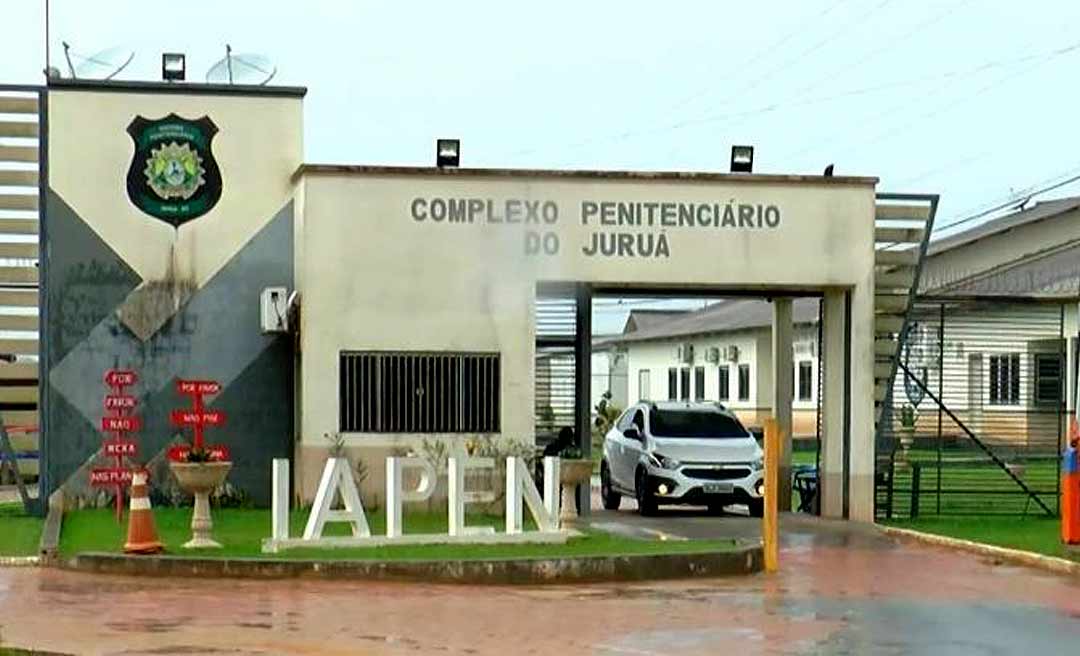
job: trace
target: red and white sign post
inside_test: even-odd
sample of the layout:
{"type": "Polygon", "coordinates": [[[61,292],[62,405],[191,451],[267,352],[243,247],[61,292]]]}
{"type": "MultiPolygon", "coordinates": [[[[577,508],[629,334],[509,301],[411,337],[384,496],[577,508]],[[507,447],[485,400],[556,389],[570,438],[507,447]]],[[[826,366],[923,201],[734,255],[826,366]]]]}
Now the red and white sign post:
{"type": "Polygon", "coordinates": [[[138,448],[137,443],[132,435],[141,428],[140,417],[133,415],[138,399],[125,393],[126,388],[133,386],[138,380],[135,371],[121,370],[110,370],[105,373],[104,382],[110,389],[110,393],[105,396],[103,403],[105,413],[101,423],[101,432],[111,436],[103,440],[103,450],[106,456],[115,457],[115,467],[95,468],[90,471],[90,482],[92,486],[107,487],[115,487],[117,521],[122,521],[124,487],[130,485],[132,478],[132,470],[124,466],[124,458],[137,456],[138,448]]]}
{"type": "MultiPolygon", "coordinates": [[[[204,427],[219,427],[224,425],[226,418],[224,412],[217,410],[209,410],[204,407],[204,396],[218,394],[222,388],[218,382],[206,380],[178,380],[176,385],[178,393],[192,397],[192,409],[174,409],[171,414],[172,425],[179,427],[190,427],[193,431],[192,449],[199,451],[208,451],[211,460],[226,461],[230,460],[229,450],[223,445],[204,446],[204,427]]],[[[179,461],[185,460],[190,449],[185,446],[171,447],[169,454],[170,460],[179,461]]]]}

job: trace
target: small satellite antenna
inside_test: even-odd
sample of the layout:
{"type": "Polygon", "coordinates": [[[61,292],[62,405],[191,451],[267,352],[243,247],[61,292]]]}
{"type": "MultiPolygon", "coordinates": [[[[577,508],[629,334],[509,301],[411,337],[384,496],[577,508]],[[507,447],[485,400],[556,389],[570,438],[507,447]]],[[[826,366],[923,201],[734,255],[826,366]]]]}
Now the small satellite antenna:
{"type": "Polygon", "coordinates": [[[135,54],[133,50],[121,47],[113,47],[88,56],[82,55],[71,49],[70,45],[66,41],[62,43],[69,72],[72,78],[110,80],[128,66],[133,59],[135,54]]]}
{"type": "Polygon", "coordinates": [[[277,71],[276,66],[267,56],[253,53],[239,54],[233,53],[230,45],[226,44],[226,52],[225,57],[216,62],[206,73],[206,79],[207,83],[230,84],[265,85],[273,78],[277,71]]]}

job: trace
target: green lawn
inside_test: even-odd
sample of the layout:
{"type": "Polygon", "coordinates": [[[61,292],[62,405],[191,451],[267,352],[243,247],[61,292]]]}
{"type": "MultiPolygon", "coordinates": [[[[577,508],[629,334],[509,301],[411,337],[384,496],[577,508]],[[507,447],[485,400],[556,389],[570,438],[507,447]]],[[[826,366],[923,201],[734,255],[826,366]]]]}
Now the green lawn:
{"type": "Polygon", "coordinates": [[[25,556],[31,556],[37,553],[44,519],[26,515],[21,504],[0,504],[0,557],[25,556]]]}
{"type": "Polygon", "coordinates": [[[1055,518],[1029,516],[1025,517],[928,517],[915,520],[886,522],[888,525],[1010,548],[1023,550],[1080,561],[1080,554],[1067,552],[1060,540],[1060,521],[1055,518]]]}
{"type": "MultiPolygon", "coordinates": [[[[561,545],[407,545],[326,550],[306,548],[291,549],[277,554],[261,554],[261,541],[270,535],[270,516],[267,510],[214,509],[214,537],[224,545],[224,549],[188,552],[179,547],[190,537],[190,508],[159,508],[154,510],[157,528],[169,554],[193,553],[201,557],[251,557],[407,560],[446,559],[457,560],[519,557],[541,557],[705,552],[732,549],[736,544],[730,540],[694,541],[651,541],[630,539],[592,530],[561,545]]],[[[111,510],[82,510],[65,515],[60,548],[61,554],[66,556],[85,551],[120,552],[126,535],[126,525],[118,525],[111,510]]],[[[406,533],[445,533],[447,521],[445,513],[409,515],[405,521],[406,533]]],[[[372,535],[385,534],[384,513],[371,512],[368,517],[372,535]]],[[[469,525],[492,525],[501,531],[502,518],[494,516],[469,516],[469,525]]],[[[291,535],[300,536],[306,520],[306,512],[293,512],[290,517],[291,535]]],[[[339,524],[328,526],[325,535],[346,535],[347,526],[339,524]]]]}

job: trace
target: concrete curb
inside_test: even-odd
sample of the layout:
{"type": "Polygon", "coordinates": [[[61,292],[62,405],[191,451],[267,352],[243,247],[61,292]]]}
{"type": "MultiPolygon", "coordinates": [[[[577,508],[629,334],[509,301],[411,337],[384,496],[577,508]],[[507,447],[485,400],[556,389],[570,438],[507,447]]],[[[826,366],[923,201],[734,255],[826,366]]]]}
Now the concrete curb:
{"type": "Polygon", "coordinates": [[[888,535],[905,539],[909,539],[928,544],[964,551],[1014,564],[1032,567],[1055,573],[1080,577],[1080,563],[1061,558],[1048,556],[1032,552],[1012,549],[977,542],[895,527],[879,526],[880,530],[888,535]]]}
{"type": "Polygon", "coordinates": [[[482,584],[486,585],[583,583],[639,581],[696,577],[714,577],[751,574],[763,570],[763,554],[761,545],[746,545],[727,551],[678,554],[519,559],[436,561],[293,560],[250,558],[190,558],[179,556],[134,556],[104,553],[84,553],[56,562],[60,568],[95,573],[170,577],[243,578],[302,578],[410,582],[482,584]]]}
{"type": "Polygon", "coordinates": [[[0,568],[7,567],[35,567],[41,565],[41,559],[36,556],[31,556],[27,557],[0,557],[0,568]]]}

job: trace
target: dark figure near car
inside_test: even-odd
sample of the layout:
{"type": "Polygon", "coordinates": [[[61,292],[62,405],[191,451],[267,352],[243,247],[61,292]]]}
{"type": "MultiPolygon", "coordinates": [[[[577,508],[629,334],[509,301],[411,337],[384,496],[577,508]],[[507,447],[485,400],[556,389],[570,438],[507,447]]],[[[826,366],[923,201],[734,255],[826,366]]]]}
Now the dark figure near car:
{"type": "MultiPolygon", "coordinates": [[[[557,438],[546,446],[543,451],[543,457],[554,456],[560,456],[566,449],[577,446],[574,428],[564,426],[559,432],[557,438]]],[[[542,459],[536,463],[535,479],[537,484],[538,489],[543,490],[543,468],[542,459]]],[[[580,515],[580,499],[575,498],[576,504],[580,515]]]]}
{"type": "Polygon", "coordinates": [[[574,429],[570,427],[562,427],[556,439],[547,445],[544,449],[543,456],[558,456],[566,449],[576,445],[575,434],[574,429]]]}

